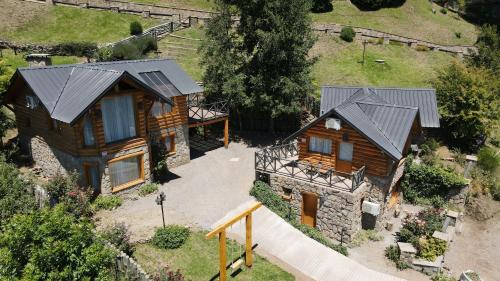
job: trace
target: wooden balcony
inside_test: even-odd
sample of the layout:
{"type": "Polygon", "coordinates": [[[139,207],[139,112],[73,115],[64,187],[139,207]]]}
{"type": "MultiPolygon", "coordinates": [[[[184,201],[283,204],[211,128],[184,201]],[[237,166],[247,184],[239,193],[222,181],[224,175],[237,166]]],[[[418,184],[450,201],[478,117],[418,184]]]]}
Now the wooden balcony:
{"type": "Polygon", "coordinates": [[[296,141],[291,143],[265,148],[255,153],[255,170],[259,172],[270,174],[276,174],[305,181],[339,190],[353,192],[364,182],[365,167],[364,166],[358,170],[348,173],[337,171],[329,167],[323,167],[320,162],[316,164],[298,159],[298,147],[296,141]]]}

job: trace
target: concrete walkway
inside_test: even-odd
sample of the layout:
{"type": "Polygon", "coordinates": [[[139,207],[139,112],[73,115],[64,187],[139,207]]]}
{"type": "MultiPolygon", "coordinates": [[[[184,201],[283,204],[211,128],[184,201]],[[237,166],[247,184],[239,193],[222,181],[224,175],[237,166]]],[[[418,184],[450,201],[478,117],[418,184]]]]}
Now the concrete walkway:
{"type": "MultiPolygon", "coordinates": [[[[289,224],[265,207],[262,207],[253,214],[253,243],[257,244],[256,251],[261,255],[273,261],[278,260],[278,264],[285,265],[301,273],[306,278],[297,278],[302,280],[339,281],[388,281],[405,280],[369,269],[358,263],[340,254],[309,238],[289,224]]],[[[233,227],[228,230],[228,236],[242,243],[245,232],[244,227],[245,223],[236,223],[233,227]]],[[[213,228],[244,210],[254,202],[249,201],[242,204],[227,214],[220,220],[212,225],[213,228]]]]}

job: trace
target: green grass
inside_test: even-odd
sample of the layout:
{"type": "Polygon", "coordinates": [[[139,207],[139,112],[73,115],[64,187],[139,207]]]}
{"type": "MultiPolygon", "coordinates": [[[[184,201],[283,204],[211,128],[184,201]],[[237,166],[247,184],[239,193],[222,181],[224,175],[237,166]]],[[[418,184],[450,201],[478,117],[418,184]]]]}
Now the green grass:
{"type": "Polygon", "coordinates": [[[212,0],[125,0],[129,2],[134,2],[147,4],[151,4],[171,6],[183,8],[197,9],[204,10],[211,10],[214,6],[214,1],[212,0]]]}
{"type": "MultiPolygon", "coordinates": [[[[150,244],[137,244],[134,256],[136,260],[147,272],[152,274],[162,266],[168,265],[171,270],[175,270],[179,269],[184,275],[186,280],[209,280],[218,274],[219,268],[218,239],[214,238],[209,240],[205,240],[205,232],[193,232],[183,246],[174,250],[165,250],[159,249],[150,244]]],[[[289,280],[294,280],[293,276],[258,255],[254,254],[254,263],[251,269],[242,266],[242,270],[234,279],[239,281],[252,280],[278,280],[282,281],[289,280]]],[[[235,259],[237,255],[237,251],[244,249],[232,240],[228,240],[227,247],[228,261],[232,252],[235,259]]],[[[228,275],[232,273],[228,268],[228,275]]]]}
{"type": "Polygon", "coordinates": [[[140,21],[145,29],[159,23],[159,20],[151,19],[145,19],[139,16],[115,13],[108,11],[101,11],[60,6],[54,6],[49,9],[47,13],[43,13],[39,14],[21,26],[14,30],[5,32],[2,37],[19,42],[44,43],[53,43],[73,41],[79,41],[103,43],[115,41],[125,37],[129,36],[129,23],[135,20],[140,21]]]}
{"type": "MultiPolygon", "coordinates": [[[[19,53],[18,52],[16,56],[13,51],[9,49],[2,50],[3,56],[0,60],[3,60],[5,63],[7,65],[14,70],[19,67],[25,67],[29,65],[24,58],[25,53],[19,53]]],[[[82,62],[83,58],[72,56],[52,56],[52,65],[68,64],[72,64],[82,62]]]]}
{"type": "Polygon", "coordinates": [[[435,77],[437,70],[445,66],[455,59],[454,56],[446,53],[429,51],[425,52],[419,52],[406,46],[386,45],[378,45],[366,44],[365,64],[361,63],[362,59],[363,47],[360,42],[346,43],[335,37],[327,36],[320,36],[318,41],[311,53],[319,58],[313,69],[313,77],[317,85],[364,85],[402,87],[431,87],[430,81],[435,77]],[[385,60],[385,64],[380,64],[375,61],[381,59],[385,60]]]}
{"type": "Polygon", "coordinates": [[[312,15],[315,22],[328,23],[335,23],[370,28],[413,38],[427,40],[437,43],[446,44],[474,44],[476,36],[475,26],[462,19],[454,13],[450,11],[445,15],[439,12],[439,6],[432,4],[427,0],[407,0],[403,6],[398,8],[387,8],[376,11],[367,12],[361,11],[355,6],[348,1],[333,1],[334,8],[332,12],[312,15]],[[461,32],[461,38],[455,37],[455,32],[461,32]],[[436,9],[436,13],[431,12],[433,8],[436,9]]]}

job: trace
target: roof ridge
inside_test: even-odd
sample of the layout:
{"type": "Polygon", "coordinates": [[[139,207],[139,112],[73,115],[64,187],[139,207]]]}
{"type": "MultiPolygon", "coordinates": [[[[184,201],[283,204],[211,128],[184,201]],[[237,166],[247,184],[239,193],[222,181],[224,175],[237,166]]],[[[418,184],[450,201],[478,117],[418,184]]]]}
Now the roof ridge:
{"type": "Polygon", "coordinates": [[[155,61],[159,61],[166,60],[164,61],[172,60],[176,60],[172,58],[158,58],[156,59],[141,59],[133,60],[113,61],[99,62],[75,64],[50,65],[39,67],[20,67],[17,69],[22,70],[40,70],[44,69],[63,68],[79,67],[92,66],[104,65],[115,64],[136,63],[140,62],[155,61]]]}
{"type": "Polygon", "coordinates": [[[52,110],[50,113],[51,117],[52,116],[55,110],[62,95],[72,75],[75,68],[73,66],[73,68],[69,74],[67,79],[66,79],[65,83],[60,92],[52,110]]]}
{"type": "Polygon", "coordinates": [[[407,109],[411,109],[418,110],[418,107],[407,106],[395,104],[391,104],[387,103],[386,104],[382,103],[369,102],[365,101],[355,101],[355,103],[359,103],[371,105],[375,105],[391,107],[395,107],[407,109]]]}
{"type": "Polygon", "coordinates": [[[370,87],[375,90],[379,89],[383,89],[400,90],[411,90],[416,91],[414,90],[420,91],[424,91],[431,90],[435,91],[435,89],[433,88],[419,88],[397,87],[370,87]]]}
{"type": "Polygon", "coordinates": [[[124,73],[126,71],[119,71],[111,69],[106,69],[90,66],[75,66],[72,68],[79,68],[93,70],[103,71],[112,72],[120,74],[120,73],[124,73]]]}

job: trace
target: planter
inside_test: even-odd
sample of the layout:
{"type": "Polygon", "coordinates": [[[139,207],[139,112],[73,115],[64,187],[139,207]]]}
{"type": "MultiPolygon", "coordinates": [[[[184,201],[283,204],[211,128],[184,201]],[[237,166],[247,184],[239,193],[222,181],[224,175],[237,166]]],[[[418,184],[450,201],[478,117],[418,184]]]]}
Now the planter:
{"type": "Polygon", "coordinates": [[[478,274],[471,270],[468,270],[464,272],[460,275],[459,281],[482,281],[484,280],[480,278],[478,274]]]}

